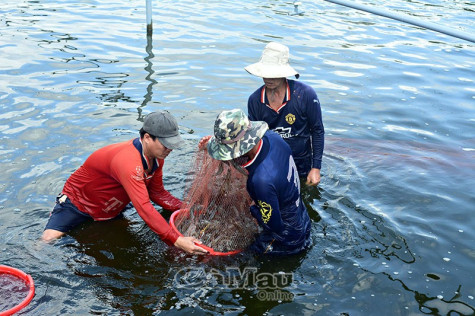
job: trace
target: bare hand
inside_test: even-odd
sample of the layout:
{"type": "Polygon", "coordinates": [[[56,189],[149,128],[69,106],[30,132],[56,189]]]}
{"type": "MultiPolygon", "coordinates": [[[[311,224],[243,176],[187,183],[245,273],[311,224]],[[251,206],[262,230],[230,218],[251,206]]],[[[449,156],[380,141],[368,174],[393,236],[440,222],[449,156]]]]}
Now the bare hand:
{"type": "Polygon", "coordinates": [[[306,185],[311,186],[315,186],[319,184],[321,179],[320,173],[320,169],[314,168],[312,168],[309,173],[307,177],[306,185]]]}
{"type": "Polygon", "coordinates": [[[190,254],[204,254],[208,253],[208,251],[196,245],[197,244],[201,244],[201,241],[193,237],[184,237],[180,236],[176,241],[174,244],[177,248],[181,249],[190,254]]]}
{"type": "Polygon", "coordinates": [[[204,136],[200,141],[198,145],[198,147],[201,151],[202,150],[206,149],[206,146],[208,142],[212,136],[210,135],[206,136],[204,136]]]}

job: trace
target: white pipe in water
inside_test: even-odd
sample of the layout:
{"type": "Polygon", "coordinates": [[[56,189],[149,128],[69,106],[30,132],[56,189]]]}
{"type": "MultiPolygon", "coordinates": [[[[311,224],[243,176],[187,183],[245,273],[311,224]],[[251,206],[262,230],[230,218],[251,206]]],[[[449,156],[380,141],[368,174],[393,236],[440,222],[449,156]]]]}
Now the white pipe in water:
{"type": "Polygon", "coordinates": [[[375,14],[397,20],[424,28],[439,32],[448,35],[469,41],[474,42],[475,44],[475,37],[470,34],[460,31],[452,29],[447,28],[443,26],[437,24],[406,16],[380,9],[352,2],[341,0],[324,0],[332,3],[341,5],[375,14]]]}
{"type": "Polygon", "coordinates": [[[152,9],[151,0],[146,0],[146,17],[147,29],[150,30],[152,29],[152,9]]]}

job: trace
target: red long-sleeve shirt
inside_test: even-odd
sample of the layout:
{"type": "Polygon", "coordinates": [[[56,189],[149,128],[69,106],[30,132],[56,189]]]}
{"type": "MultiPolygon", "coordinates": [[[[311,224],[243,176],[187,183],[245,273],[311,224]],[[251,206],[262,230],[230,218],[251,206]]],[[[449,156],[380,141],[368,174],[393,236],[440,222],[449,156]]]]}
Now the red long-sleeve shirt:
{"type": "Polygon", "coordinates": [[[164,159],[154,159],[152,171],[148,174],[144,173],[148,166],[148,162],[143,154],[142,145],[139,138],[125,142],[109,145],[98,150],[91,154],[80,168],[75,171],[65,183],[62,193],[66,194],[74,205],[81,211],[88,214],[95,220],[106,220],[116,217],[131,201],[138,213],[150,228],[165,242],[169,245],[173,245],[178,237],[178,235],[156,209],[152,204],[151,200],[162,207],[169,210],[176,210],[180,208],[182,201],[173,196],[164,188],[162,179],[164,159]]]}

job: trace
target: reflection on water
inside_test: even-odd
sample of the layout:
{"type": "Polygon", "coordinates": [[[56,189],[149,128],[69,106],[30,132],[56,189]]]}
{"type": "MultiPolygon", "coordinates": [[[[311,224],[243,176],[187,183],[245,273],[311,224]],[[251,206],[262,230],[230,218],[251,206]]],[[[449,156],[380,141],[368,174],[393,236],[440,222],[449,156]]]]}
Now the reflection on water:
{"type": "MultiPolygon", "coordinates": [[[[292,2],[225,2],[162,1],[154,3],[153,36],[146,36],[145,4],[140,1],[125,2],[13,1],[2,2],[0,54],[0,160],[2,171],[0,186],[0,263],[18,267],[34,276],[37,294],[24,314],[158,314],[161,309],[187,313],[294,314],[355,315],[389,313],[393,315],[474,313],[473,245],[474,165],[474,45],[409,25],[324,2],[302,2],[297,16],[292,2]],[[164,183],[172,193],[182,198],[188,169],[200,137],[210,134],[217,114],[224,109],[245,108],[248,95],[263,83],[242,68],[258,59],[265,44],[273,39],[291,46],[291,61],[305,82],[313,86],[320,97],[327,135],[320,187],[302,187],[302,195],[312,220],[312,248],[300,255],[286,258],[256,257],[246,252],[234,257],[191,257],[166,246],[147,227],[133,209],[127,210],[124,218],[108,222],[86,224],[51,246],[37,242],[56,197],[69,175],[98,147],[136,137],[145,114],[163,108],[177,116],[186,145],[172,152],[165,162],[164,183]],[[271,283],[288,275],[292,283],[271,283]]],[[[473,3],[463,2],[397,0],[371,4],[469,32],[473,30],[473,3]]]]}

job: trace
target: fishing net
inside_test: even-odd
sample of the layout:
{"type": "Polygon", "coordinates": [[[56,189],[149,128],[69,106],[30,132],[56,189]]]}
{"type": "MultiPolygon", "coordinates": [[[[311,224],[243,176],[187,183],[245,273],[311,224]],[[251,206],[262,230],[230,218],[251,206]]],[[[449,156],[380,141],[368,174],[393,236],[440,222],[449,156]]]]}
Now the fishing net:
{"type": "Polygon", "coordinates": [[[253,241],[258,230],[257,223],[250,213],[249,208],[252,201],[246,189],[247,176],[244,170],[239,171],[228,162],[224,162],[212,159],[205,150],[199,150],[195,156],[195,160],[189,175],[182,209],[173,213],[170,219],[171,226],[179,233],[184,236],[192,236],[202,241],[203,245],[213,255],[226,255],[238,253],[250,245],[253,241]]]}

